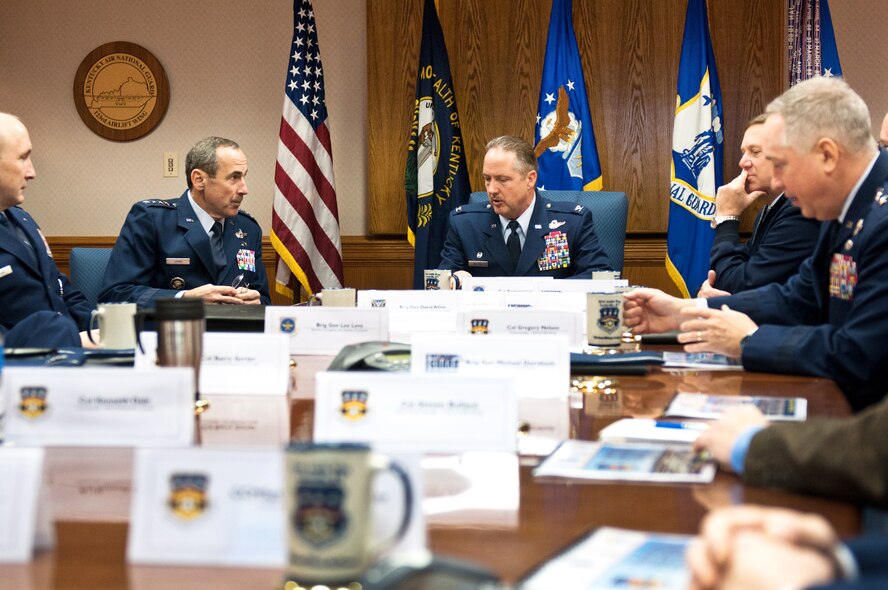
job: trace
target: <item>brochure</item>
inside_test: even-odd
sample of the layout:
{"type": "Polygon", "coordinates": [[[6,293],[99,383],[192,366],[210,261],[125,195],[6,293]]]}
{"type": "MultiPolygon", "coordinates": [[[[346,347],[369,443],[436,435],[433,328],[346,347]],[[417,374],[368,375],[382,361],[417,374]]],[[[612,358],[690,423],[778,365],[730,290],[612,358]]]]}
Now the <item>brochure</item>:
{"type": "Polygon", "coordinates": [[[782,421],[804,421],[807,416],[807,400],[803,398],[715,395],[699,393],[678,393],[673,399],[665,411],[663,416],[672,417],[681,417],[705,419],[716,419],[722,416],[727,409],[743,405],[752,404],[759,408],[769,420],[782,421]]]}
{"type": "Polygon", "coordinates": [[[561,477],[590,480],[671,483],[710,483],[715,475],[715,465],[704,455],[695,452],[686,445],[671,445],[651,443],[615,443],[566,440],[533,471],[536,477],[561,477]]]}
{"type": "Polygon", "coordinates": [[[714,371],[725,371],[738,370],[742,372],[743,368],[739,358],[731,357],[716,353],[702,353],[668,352],[663,352],[663,368],[670,368],[695,369],[714,371]]]}
{"type": "Polygon", "coordinates": [[[684,590],[690,584],[690,577],[685,565],[684,555],[691,536],[656,534],[606,527],[602,527],[579,541],[538,568],[517,585],[518,590],[549,590],[553,588],[583,588],[589,590],[611,590],[631,588],[647,588],[661,590],[684,590]]]}

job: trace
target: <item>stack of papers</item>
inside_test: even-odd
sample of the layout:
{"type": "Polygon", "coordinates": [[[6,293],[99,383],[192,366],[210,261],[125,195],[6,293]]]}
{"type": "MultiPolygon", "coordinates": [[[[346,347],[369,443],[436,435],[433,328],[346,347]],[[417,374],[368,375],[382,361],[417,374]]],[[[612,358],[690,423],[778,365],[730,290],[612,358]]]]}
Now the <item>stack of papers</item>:
{"type": "Polygon", "coordinates": [[[634,481],[668,483],[709,483],[714,479],[715,465],[700,454],[694,452],[686,445],[672,445],[649,443],[615,443],[569,440],[564,442],[534,470],[534,475],[541,477],[561,477],[605,481],[634,481]]]}
{"type": "Polygon", "coordinates": [[[544,564],[518,584],[518,590],[549,590],[553,588],[584,588],[598,590],[637,588],[664,590],[682,590],[688,587],[690,579],[685,563],[684,555],[691,536],[654,534],[607,527],[603,527],[576,543],[559,555],[544,564]]]}
{"type": "Polygon", "coordinates": [[[769,420],[782,421],[805,421],[807,414],[807,400],[803,398],[717,395],[697,393],[679,393],[673,399],[665,411],[663,416],[672,417],[681,417],[705,419],[716,419],[722,416],[727,409],[744,405],[756,405],[769,420]]]}
{"type": "Polygon", "coordinates": [[[599,435],[599,440],[603,442],[655,442],[685,444],[692,444],[703,430],[708,429],[708,424],[704,422],[682,422],[635,418],[626,418],[617,421],[603,429],[599,435]]]}
{"type": "Polygon", "coordinates": [[[674,352],[663,352],[663,368],[672,368],[695,369],[712,371],[727,370],[743,370],[741,362],[739,358],[729,357],[716,353],[696,353],[674,352]]]}

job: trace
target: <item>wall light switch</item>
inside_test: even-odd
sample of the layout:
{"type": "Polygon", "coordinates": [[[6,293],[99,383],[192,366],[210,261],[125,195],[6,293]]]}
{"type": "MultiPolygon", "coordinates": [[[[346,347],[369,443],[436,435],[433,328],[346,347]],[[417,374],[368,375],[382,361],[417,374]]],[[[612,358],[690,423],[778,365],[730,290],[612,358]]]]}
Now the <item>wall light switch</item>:
{"type": "Polygon", "coordinates": [[[178,174],[179,166],[177,152],[163,152],[163,177],[178,177],[179,173],[178,174]]]}

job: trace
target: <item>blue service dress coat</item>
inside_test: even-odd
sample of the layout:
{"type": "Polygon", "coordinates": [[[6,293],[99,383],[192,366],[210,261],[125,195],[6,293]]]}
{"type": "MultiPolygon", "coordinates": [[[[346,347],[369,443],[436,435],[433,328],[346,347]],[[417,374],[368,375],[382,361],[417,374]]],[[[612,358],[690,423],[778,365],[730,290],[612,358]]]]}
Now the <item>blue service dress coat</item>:
{"type": "Polygon", "coordinates": [[[709,307],[718,309],[724,304],[751,317],[760,326],[743,347],[742,364],[749,371],[809,375],[831,378],[838,384],[856,411],[883,399],[888,381],[888,233],[888,153],[881,153],[854,198],[842,223],[835,221],[824,223],[813,255],[802,264],[798,273],[784,284],[774,284],[728,297],[715,297],[707,300],[709,307]]]}
{"type": "Polygon", "coordinates": [[[745,244],[739,241],[739,221],[727,221],[718,225],[710,255],[710,268],[716,272],[715,288],[734,294],[776,282],[782,283],[797,273],[802,262],[814,252],[822,222],[802,216],[799,208],[794,206],[785,196],[781,196],[758,224],[752,236],[745,244]]]}
{"type": "Polygon", "coordinates": [[[22,229],[32,247],[26,246],[12,228],[0,226],[0,327],[6,335],[7,346],[80,346],[78,331],[87,329],[92,309],[84,296],[57,267],[37,223],[26,211],[16,206],[5,210],[10,224],[15,223],[22,229]]]}
{"type": "Polygon", "coordinates": [[[583,206],[575,203],[549,201],[538,193],[517,267],[513,270],[498,216],[489,204],[479,203],[460,206],[451,213],[447,238],[441,254],[441,262],[438,268],[455,271],[462,270],[479,277],[512,276],[551,276],[555,278],[591,278],[592,270],[612,270],[613,266],[599,243],[595,233],[591,213],[583,206]]]}
{"type": "Polygon", "coordinates": [[[260,226],[252,217],[243,211],[224,221],[223,242],[227,265],[220,274],[216,269],[209,237],[194,212],[185,192],[181,197],[167,200],[154,199],[144,200],[133,205],[125,221],[113,250],[104,276],[102,290],[98,298],[99,302],[135,302],[140,307],[152,307],[156,298],[173,297],[179,292],[208,284],[229,286],[242,274],[241,282],[260,292],[262,304],[270,304],[267,274],[261,259],[262,234],[260,226]]]}
{"type": "Polygon", "coordinates": [[[859,579],[852,581],[843,581],[821,586],[812,586],[810,590],[883,590],[888,587],[888,562],[885,558],[888,553],[888,535],[883,533],[863,535],[849,540],[845,543],[850,550],[859,569],[859,579]]]}

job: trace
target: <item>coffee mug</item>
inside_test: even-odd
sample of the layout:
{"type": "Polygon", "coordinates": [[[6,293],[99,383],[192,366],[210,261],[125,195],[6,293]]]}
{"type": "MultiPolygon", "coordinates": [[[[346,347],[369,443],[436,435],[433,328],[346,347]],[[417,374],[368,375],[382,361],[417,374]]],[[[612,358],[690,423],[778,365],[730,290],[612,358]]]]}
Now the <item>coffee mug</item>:
{"type": "Polygon", "coordinates": [[[295,442],[287,448],[285,481],[287,502],[288,544],[289,563],[285,579],[307,586],[314,584],[343,584],[358,580],[380,554],[402,539],[409,525],[413,501],[413,491],[407,474],[402,467],[363,444],[295,442]],[[396,535],[384,542],[378,544],[372,537],[372,482],[376,474],[389,471],[396,475],[403,487],[404,510],[396,535]]]}
{"type": "Polygon", "coordinates": [[[424,285],[425,290],[451,290],[451,279],[452,273],[450,270],[428,269],[424,271],[424,285]]]}
{"type": "Polygon", "coordinates": [[[623,298],[622,293],[614,293],[587,293],[587,343],[593,346],[615,346],[620,345],[623,331],[623,298]]]}
{"type": "Polygon", "coordinates": [[[135,303],[104,303],[98,305],[96,310],[92,311],[90,322],[90,329],[87,333],[89,340],[101,348],[110,349],[127,349],[134,348],[136,342],[135,317],[137,307],[135,303]],[[100,342],[96,343],[93,339],[92,332],[94,328],[97,321],[100,335],[100,342]]]}
{"type": "Polygon", "coordinates": [[[334,289],[324,289],[316,296],[321,302],[321,306],[334,307],[356,307],[356,292],[354,288],[336,288],[334,289]]]}

